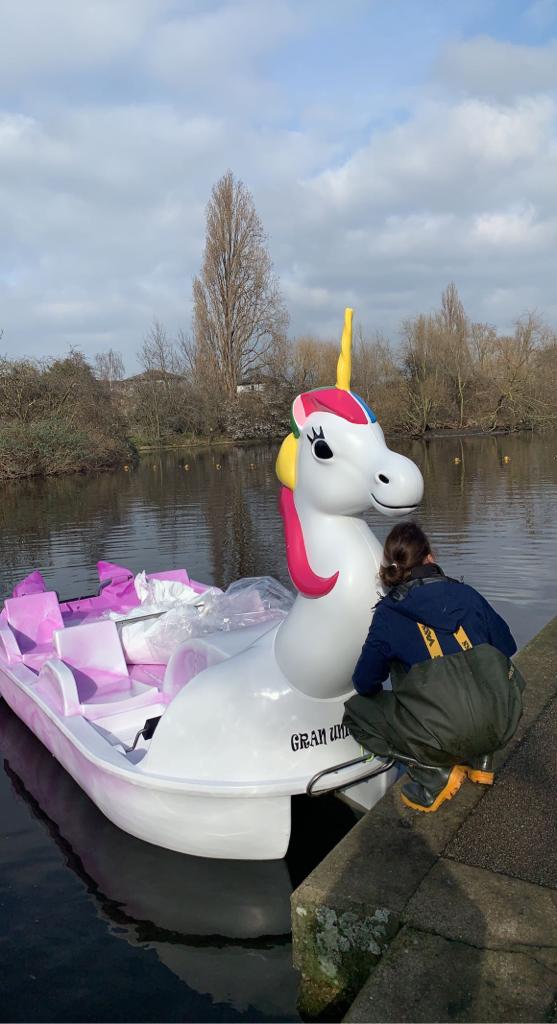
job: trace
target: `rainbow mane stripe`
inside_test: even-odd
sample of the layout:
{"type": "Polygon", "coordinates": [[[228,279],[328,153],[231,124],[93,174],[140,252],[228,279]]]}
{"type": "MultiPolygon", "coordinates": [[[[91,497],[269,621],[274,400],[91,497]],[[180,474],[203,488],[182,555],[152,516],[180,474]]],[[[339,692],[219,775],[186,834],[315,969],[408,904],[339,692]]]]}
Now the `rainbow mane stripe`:
{"type": "Polygon", "coordinates": [[[291,416],[292,433],[299,438],[301,427],[309,415],[315,412],[323,412],[332,413],[352,423],[365,425],[369,422],[376,422],[376,417],[374,413],[360,397],[351,392],[334,387],[325,387],[302,394],[297,397],[292,405],[291,416]]]}

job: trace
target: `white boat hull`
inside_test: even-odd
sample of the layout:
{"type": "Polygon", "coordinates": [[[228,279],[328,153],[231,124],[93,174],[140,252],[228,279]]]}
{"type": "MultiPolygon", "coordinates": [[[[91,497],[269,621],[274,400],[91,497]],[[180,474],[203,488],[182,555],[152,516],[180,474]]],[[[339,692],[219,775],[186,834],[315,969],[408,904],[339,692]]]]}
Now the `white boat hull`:
{"type": "MultiPolygon", "coordinates": [[[[309,777],[275,782],[217,785],[148,774],[126,759],[118,746],[113,745],[89,722],[82,717],[65,718],[59,715],[35,693],[37,677],[23,665],[4,666],[0,666],[0,694],[11,708],[69,773],[111,822],[137,838],[178,852],[204,857],[255,860],[280,859],[285,855],[289,843],[291,827],[291,795],[305,791],[309,777]]],[[[341,779],[347,783],[357,781],[370,767],[369,763],[344,770],[341,779]]],[[[391,781],[386,775],[373,780],[375,799],[379,799],[391,781]]],[[[146,713],[140,711],[138,721],[129,723],[130,732],[142,725],[146,713]]],[[[335,782],[325,780],[320,790],[334,788],[335,782]]],[[[154,704],[148,711],[152,714],[161,713],[154,704]]]]}

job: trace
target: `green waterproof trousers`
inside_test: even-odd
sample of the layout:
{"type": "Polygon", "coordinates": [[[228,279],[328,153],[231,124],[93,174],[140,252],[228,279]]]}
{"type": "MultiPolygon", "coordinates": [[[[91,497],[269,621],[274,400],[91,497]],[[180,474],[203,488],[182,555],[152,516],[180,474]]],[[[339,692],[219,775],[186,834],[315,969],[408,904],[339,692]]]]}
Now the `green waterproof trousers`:
{"type": "Polygon", "coordinates": [[[467,650],[417,663],[406,674],[400,664],[395,663],[391,670],[392,691],[383,691],[373,696],[355,695],[346,702],[343,720],[356,740],[370,752],[383,756],[395,756],[421,764],[440,767],[469,762],[471,758],[492,753],[506,745],[515,732],[522,713],[522,693],[525,683],[518,669],[506,656],[488,643],[467,650]]]}

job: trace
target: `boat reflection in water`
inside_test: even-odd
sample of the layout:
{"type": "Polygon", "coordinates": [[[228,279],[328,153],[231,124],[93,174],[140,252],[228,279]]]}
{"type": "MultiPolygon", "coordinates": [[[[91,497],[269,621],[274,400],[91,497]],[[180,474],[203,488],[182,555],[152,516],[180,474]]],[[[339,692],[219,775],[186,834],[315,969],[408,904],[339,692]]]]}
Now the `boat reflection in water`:
{"type": "MultiPolygon", "coordinates": [[[[1,700],[0,703],[0,748],[13,789],[49,833],[63,855],[66,864],[81,880],[111,934],[139,949],[155,951],[160,962],[193,991],[210,997],[212,1003],[226,1004],[238,1014],[248,1013],[250,1019],[296,1020],[297,977],[292,967],[289,900],[292,888],[311,867],[301,826],[294,828],[293,848],[287,861],[230,861],[202,859],[175,853],[135,839],[109,822],[53,757],[1,700]],[[302,848],[299,857],[295,849],[297,840],[302,848]]],[[[355,820],[351,812],[335,800],[334,820],[326,838],[329,849],[355,820]]],[[[324,807],[325,798],[311,802],[304,799],[302,814],[314,848],[316,844],[314,803],[324,807]]],[[[44,951],[45,984],[48,967],[48,949],[44,951]]],[[[161,1019],[164,1019],[164,996],[161,992],[161,1019]]]]}

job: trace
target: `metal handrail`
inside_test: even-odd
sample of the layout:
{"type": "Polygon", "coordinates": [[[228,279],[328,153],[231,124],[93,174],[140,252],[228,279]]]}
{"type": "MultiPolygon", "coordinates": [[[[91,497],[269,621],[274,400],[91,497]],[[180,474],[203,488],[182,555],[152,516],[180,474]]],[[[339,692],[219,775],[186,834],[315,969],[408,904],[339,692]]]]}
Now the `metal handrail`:
{"type": "Polygon", "coordinates": [[[345,782],[314,794],[313,788],[321,778],[327,775],[332,774],[346,768],[375,759],[374,754],[368,754],[363,756],[325,769],[315,774],[308,783],[306,789],[306,794],[311,797],[317,797],[334,791],[335,789],[346,788],[350,785],[354,785],[380,775],[392,768],[396,762],[394,758],[387,759],[387,761],[350,783],[345,782]]]}

